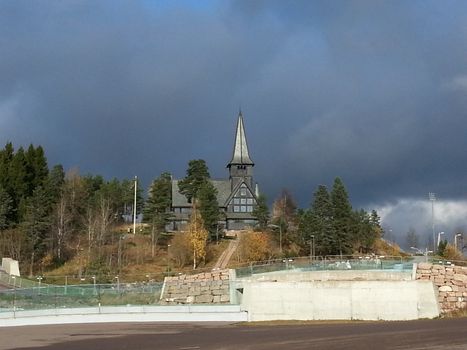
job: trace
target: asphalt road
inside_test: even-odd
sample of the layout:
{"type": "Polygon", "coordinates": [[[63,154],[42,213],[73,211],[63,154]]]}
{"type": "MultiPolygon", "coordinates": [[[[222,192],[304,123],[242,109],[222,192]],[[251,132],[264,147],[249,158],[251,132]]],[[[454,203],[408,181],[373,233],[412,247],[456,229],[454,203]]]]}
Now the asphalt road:
{"type": "Polygon", "coordinates": [[[426,320],[403,322],[360,322],[338,323],[313,323],[298,325],[233,325],[216,323],[212,324],[164,324],[152,323],[68,325],[0,328],[0,349],[38,349],[97,350],[110,349],[114,350],[127,349],[143,350],[150,349],[166,350],[225,349],[245,350],[274,349],[288,350],[301,349],[360,349],[398,349],[433,349],[467,349],[467,318],[460,319],[426,320]]]}

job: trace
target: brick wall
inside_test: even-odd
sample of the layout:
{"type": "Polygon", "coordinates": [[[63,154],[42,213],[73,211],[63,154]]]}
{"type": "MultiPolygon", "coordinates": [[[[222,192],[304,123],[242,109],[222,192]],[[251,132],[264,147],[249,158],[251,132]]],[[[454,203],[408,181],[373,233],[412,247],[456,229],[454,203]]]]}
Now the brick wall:
{"type": "Polygon", "coordinates": [[[172,277],[166,277],[164,281],[164,285],[160,303],[165,305],[174,304],[196,304],[219,303],[226,304],[230,303],[229,273],[229,269],[225,269],[193,275],[183,275],[172,277]]]}
{"type": "Polygon", "coordinates": [[[431,280],[438,288],[438,300],[441,313],[444,313],[460,309],[467,307],[467,267],[455,266],[446,266],[427,263],[419,263],[417,266],[416,275],[416,279],[425,280],[431,280]]]}

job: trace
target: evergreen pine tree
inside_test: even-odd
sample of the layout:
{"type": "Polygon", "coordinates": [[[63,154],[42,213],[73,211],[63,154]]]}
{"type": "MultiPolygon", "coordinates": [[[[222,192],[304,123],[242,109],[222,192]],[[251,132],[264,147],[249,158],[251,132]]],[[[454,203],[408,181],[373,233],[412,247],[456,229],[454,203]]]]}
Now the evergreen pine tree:
{"type": "Polygon", "coordinates": [[[269,219],[269,209],[267,205],[267,201],[265,196],[262,194],[260,194],[257,199],[257,204],[254,208],[252,214],[258,221],[258,225],[261,230],[266,230],[269,219]]]}
{"type": "Polygon", "coordinates": [[[151,226],[152,256],[154,257],[158,238],[160,234],[165,231],[165,227],[169,222],[172,215],[170,211],[171,203],[171,175],[167,172],[161,174],[158,178],[153,181],[149,190],[149,194],[144,207],[143,216],[143,220],[151,226]]]}
{"type": "Polygon", "coordinates": [[[32,194],[33,190],[39,186],[44,186],[47,180],[48,176],[48,170],[47,161],[42,147],[40,145],[36,148],[31,144],[27,150],[24,154],[26,163],[27,175],[27,180],[28,188],[27,193],[29,197],[32,194]]]}
{"type": "Polygon", "coordinates": [[[15,219],[20,221],[24,213],[23,209],[23,205],[26,198],[30,196],[29,190],[30,186],[28,179],[26,163],[24,152],[23,148],[21,146],[14,155],[11,161],[8,171],[8,187],[6,189],[12,198],[14,207],[18,208],[16,213],[18,217],[15,219]]]}
{"type": "MultiPolygon", "coordinates": [[[[0,152],[0,186],[7,190],[7,191],[11,188],[10,183],[10,178],[9,167],[11,166],[11,162],[14,156],[14,151],[12,143],[8,142],[5,146],[0,152]]],[[[10,191],[9,195],[12,196],[12,194],[10,191]]]]}
{"type": "Polygon", "coordinates": [[[62,187],[65,182],[65,175],[63,167],[61,164],[58,164],[53,167],[48,176],[46,183],[46,187],[47,191],[54,202],[58,200],[62,187]]]}
{"type": "Polygon", "coordinates": [[[12,209],[12,202],[11,198],[8,194],[4,189],[4,188],[0,186],[0,232],[4,230],[9,227],[11,214],[10,213],[12,209]]]}
{"type": "Polygon", "coordinates": [[[201,187],[210,177],[209,173],[208,168],[205,161],[201,159],[189,161],[186,177],[178,182],[179,190],[181,194],[185,195],[189,203],[191,203],[193,198],[196,198],[198,192],[201,187]]]}
{"type": "Polygon", "coordinates": [[[27,241],[29,242],[30,256],[30,275],[32,275],[35,263],[36,263],[36,258],[40,257],[44,251],[44,239],[47,231],[50,225],[50,200],[48,195],[42,187],[39,187],[34,190],[33,195],[25,200],[25,206],[24,219],[21,223],[22,229],[26,236],[27,241]]]}
{"type": "Polygon", "coordinates": [[[218,223],[220,215],[219,206],[217,200],[217,191],[214,187],[211,182],[207,181],[202,184],[197,193],[198,208],[204,223],[204,228],[208,231],[210,238],[216,237],[218,228],[218,223]]]}
{"type": "Polygon", "coordinates": [[[335,232],[335,228],[333,224],[333,209],[331,200],[326,186],[320,185],[314,194],[314,200],[312,204],[311,212],[307,215],[308,219],[309,235],[313,234],[315,235],[315,239],[317,251],[321,254],[335,254],[339,253],[339,244],[335,232]]]}
{"type": "Polygon", "coordinates": [[[337,177],[334,182],[330,196],[333,210],[333,222],[335,234],[339,249],[339,254],[350,254],[352,251],[353,234],[352,229],[352,207],[350,203],[346,189],[341,179],[337,177]]]}

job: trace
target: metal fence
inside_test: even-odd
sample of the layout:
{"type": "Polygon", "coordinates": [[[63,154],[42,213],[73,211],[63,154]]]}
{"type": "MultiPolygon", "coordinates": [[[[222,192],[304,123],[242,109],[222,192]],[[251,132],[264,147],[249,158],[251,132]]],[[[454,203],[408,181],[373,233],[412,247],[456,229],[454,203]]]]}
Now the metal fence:
{"type": "Polygon", "coordinates": [[[110,284],[71,285],[65,286],[43,285],[30,288],[20,288],[15,286],[11,289],[0,291],[0,312],[9,312],[13,310],[24,310],[47,309],[68,308],[102,306],[131,305],[146,305],[155,304],[159,301],[163,282],[156,282],[158,283],[110,284]]]}
{"type": "MultiPolygon", "coordinates": [[[[154,305],[159,303],[163,282],[155,282],[149,279],[145,282],[123,283],[117,278],[113,279],[114,283],[103,284],[95,283],[97,279],[86,279],[95,282],[90,284],[66,285],[56,285],[45,283],[40,276],[33,280],[9,275],[0,271],[0,283],[11,287],[7,290],[0,291],[0,313],[17,310],[58,309],[82,307],[112,306],[123,305],[154,305]]],[[[378,256],[342,256],[337,256],[284,258],[238,265],[235,268],[237,277],[241,278],[262,273],[281,271],[299,272],[308,271],[341,270],[379,270],[408,271],[412,269],[412,262],[410,258],[378,256]]],[[[195,273],[205,272],[211,269],[199,269],[191,271],[195,273]]]]}
{"type": "Polygon", "coordinates": [[[292,270],[296,272],[311,271],[340,270],[381,270],[404,271],[408,271],[412,269],[413,263],[408,259],[402,257],[370,256],[354,257],[356,256],[340,256],[309,257],[304,257],[277,259],[259,262],[251,263],[245,266],[235,268],[237,277],[247,277],[256,274],[289,270],[292,270]]]}
{"type": "Polygon", "coordinates": [[[3,271],[0,271],[0,283],[6,285],[13,287],[24,288],[30,288],[40,286],[40,280],[35,281],[33,280],[22,278],[18,276],[10,275],[3,271]]]}

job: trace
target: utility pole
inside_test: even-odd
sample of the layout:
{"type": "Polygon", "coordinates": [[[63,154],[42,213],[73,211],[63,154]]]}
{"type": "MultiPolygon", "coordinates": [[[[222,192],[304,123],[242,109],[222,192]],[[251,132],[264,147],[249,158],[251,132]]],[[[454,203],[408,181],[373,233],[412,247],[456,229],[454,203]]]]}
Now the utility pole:
{"type": "Polygon", "coordinates": [[[134,181],[134,198],[133,223],[133,233],[135,236],[136,232],[136,217],[137,207],[136,209],[137,201],[137,176],[135,176],[134,181]]]}
{"type": "Polygon", "coordinates": [[[436,246],[435,227],[434,220],[434,203],[436,200],[436,198],[435,193],[431,192],[428,193],[430,202],[431,200],[432,208],[432,226],[433,244],[433,252],[437,251],[436,246]]]}

